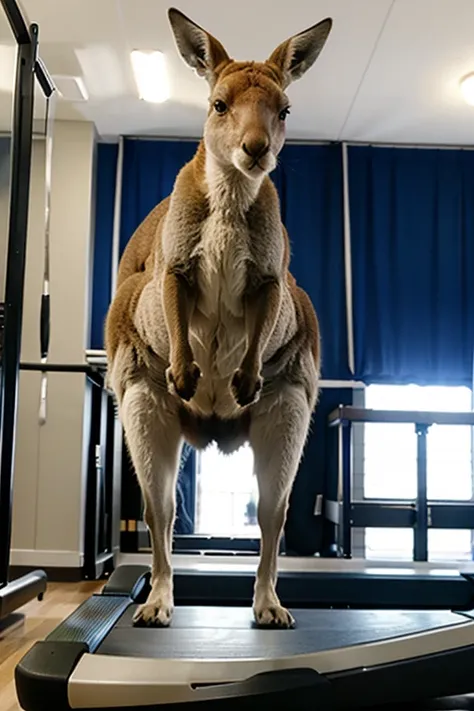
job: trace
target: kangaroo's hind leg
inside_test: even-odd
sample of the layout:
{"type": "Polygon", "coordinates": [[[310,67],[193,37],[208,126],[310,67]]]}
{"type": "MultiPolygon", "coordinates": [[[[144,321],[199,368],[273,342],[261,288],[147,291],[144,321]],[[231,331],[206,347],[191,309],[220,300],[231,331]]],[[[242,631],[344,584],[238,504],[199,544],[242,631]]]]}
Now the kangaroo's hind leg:
{"type": "Polygon", "coordinates": [[[254,454],[255,468],[259,490],[258,519],[261,531],[261,545],[260,560],[256,576],[253,605],[256,622],[262,625],[274,625],[282,627],[291,627],[295,624],[290,612],[282,606],[276,592],[278,549],[285,521],[290,493],[298,468],[308,431],[312,409],[312,405],[303,386],[291,384],[283,381],[274,391],[263,396],[254,408],[250,433],[250,441],[254,454]]]}
{"type": "Polygon", "coordinates": [[[136,623],[154,626],[165,626],[170,623],[173,611],[173,583],[171,559],[173,525],[175,517],[176,482],[182,441],[179,421],[174,400],[166,390],[157,390],[144,378],[126,387],[121,405],[121,417],[129,450],[143,495],[145,520],[150,532],[153,562],[152,571],[152,588],[146,603],[138,608],[134,618],[136,623]]]}

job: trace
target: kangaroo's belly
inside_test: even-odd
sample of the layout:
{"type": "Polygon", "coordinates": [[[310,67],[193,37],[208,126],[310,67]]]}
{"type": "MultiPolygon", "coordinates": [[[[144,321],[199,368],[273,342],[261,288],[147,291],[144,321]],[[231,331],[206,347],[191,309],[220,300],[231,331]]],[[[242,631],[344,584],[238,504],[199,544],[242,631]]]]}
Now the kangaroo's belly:
{"type": "Polygon", "coordinates": [[[243,319],[228,318],[209,321],[198,312],[191,328],[191,345],[195,359],[201,370],[201,375],[195,396],[189,404],[199,414],[207,416],[214,414],[224,419],[235,417],[240,410],[232,394],[231,387],[231,381],[234,373],[239,367],[244,357],[246,346],[246,339],[243,319]]]}
{"type": "Polygon", "coordinates": [[[227,240],[224,244],[212,243],[212,248],[204,249],[200,257],[197,275],[198,294],[195,308],[190,324],[190,342],[194,357],[202,372],[195,396],[189,405],[195,412],[205,416],[215,415],[224,419],[236,417],[241,411],[234,398],[231,389],[231,381],[234,373],[241,365],[247,346],[247,339],[243,298],[246,286],[247,264],[247,255],[244,242],[239,234],[232,240],[227,240]]]}

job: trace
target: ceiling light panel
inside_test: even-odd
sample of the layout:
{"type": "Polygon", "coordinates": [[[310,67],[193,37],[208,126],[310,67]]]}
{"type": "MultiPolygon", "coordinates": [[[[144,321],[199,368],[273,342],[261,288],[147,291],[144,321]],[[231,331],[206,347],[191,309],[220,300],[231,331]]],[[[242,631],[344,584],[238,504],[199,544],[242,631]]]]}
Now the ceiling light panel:
{"type": "Polygon", "coordinates": [[[131,54],[131,59],[133,71],[140,99],[147,102],[154,103],[161,103],[167,100],[170,95],[169,81],[165,57],[163,53],[158,51],[144,51],[134,50],[131,54]]]}

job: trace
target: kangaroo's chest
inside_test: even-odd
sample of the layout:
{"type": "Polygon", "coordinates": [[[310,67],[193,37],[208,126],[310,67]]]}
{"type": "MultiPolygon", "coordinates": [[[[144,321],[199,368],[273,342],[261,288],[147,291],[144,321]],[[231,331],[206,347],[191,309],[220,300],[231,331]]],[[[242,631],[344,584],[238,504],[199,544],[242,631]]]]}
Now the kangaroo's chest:
{"type": "Polygon", "coordinates": [[[231,220],[225,213],[217,212],[211,214],[203,227],[201,239],[197,252],[197,280],[198,292],[197,309],[205,319],[216,325],[227,318],[235,319],[243,317],[243,298],[246,286],[248,265],[251,257],[249,232],[244,220],[231,220]]]}
{"type": "Polygon", "coordinates": [[[246,286],[248,265],[251,258],[249,233],[244,221],[229,220],[224,213],[211,213],[203,228],[201,240],[196,251],[196,275],[197,297],[191,324],[191,340],[196,359],[202,369],[205,381],[207,376],[214,378],[228,378],[240,364],[246,347],[244,300],[246,286]]]}

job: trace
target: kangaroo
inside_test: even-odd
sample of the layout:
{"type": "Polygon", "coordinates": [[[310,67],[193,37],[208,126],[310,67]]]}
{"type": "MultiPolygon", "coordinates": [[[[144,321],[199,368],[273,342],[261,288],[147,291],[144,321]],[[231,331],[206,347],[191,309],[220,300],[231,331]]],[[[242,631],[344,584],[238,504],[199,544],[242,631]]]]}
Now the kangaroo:
{"type": "Polygon", "coordinates": [[[215,442],[222,452],[231,453],[247,442],[252,447],[259,492],[258,510],[261,544],[253,596],[253,614],[257,625],[291,628],[295,620],[277,597],[278,549],[286,517],[288,502],[318,398],[320,371],[320,335],[318,319],[309,298],[289,272],[290,253],[289,238],[282,221],[277,191],[268,174],[274,170],[285,139],[285,121],[291,108],[285,90],[314,64],[330,33],[332,21],[329,17],[280,44],[265,62],[232,60],[218,40],[174,7],[167,12],[178,51],[186,63],[209,82],[210,97],[203,135],[193,159],[180,170],[171,194],[152,210],[133,234],[120,260],[116,292],[107,314],[105,332],[109,387],[113,390],[127,445],[144,499],[144,515],[151,537],[153,559],[150,595],[134,616],[135,625],[169,626],[173,613],[172,537],[175,512],[175,488],[181,450],[184,440],[199,450],[215,442]]]}

